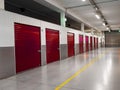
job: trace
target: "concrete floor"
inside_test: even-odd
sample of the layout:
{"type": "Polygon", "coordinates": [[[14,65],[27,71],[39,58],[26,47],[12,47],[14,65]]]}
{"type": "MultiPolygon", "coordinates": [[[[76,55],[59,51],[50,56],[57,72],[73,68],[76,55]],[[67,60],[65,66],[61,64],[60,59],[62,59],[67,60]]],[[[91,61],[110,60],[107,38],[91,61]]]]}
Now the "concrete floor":
{"type": "Polygon", "coordinates": [[[32,70],[26,71],[15,76],[11,77],[7,79],[0,80],[0,90],[55,90],[55,88],[67,79],[71,77],[73,74],[79,70],[89,62],[96,57],[102,55],[102,57],[94,63],[83,72],[73,79],[63,87],[59,90],[120,90],[120,48],[102,48],[97,50],[88,52],[83,54],[78,55],[74,57],[69,58],[65,60],[63,60],[59,62],[52,63],[48,65],[33,69],[32,70]]]}

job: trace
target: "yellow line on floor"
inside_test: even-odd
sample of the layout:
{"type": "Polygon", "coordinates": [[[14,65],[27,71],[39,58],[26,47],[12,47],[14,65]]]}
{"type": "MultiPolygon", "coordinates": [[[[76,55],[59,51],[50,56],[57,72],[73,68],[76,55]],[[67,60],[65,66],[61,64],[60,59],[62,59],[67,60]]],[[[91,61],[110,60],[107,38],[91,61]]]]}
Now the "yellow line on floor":
{"type": "Polygon", "coordinates": [[[89,67],[101,58],[104,56],[102,55],[100,55],[92,59],[89,63],[84,66],[73,75],[62,83],[55,88],[55,90],[59,90],[67,84],[76,77],[83,72],[89,67]]]}

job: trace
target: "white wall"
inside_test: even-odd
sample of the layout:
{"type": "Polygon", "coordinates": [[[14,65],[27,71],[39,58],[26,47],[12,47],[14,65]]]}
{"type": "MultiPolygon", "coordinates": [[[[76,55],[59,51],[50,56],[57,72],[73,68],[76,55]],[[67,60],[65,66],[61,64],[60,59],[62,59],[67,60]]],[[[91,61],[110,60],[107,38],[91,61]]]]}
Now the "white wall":
{"type": "Polygon", "coordinates": [[[13,19],[14,19],[11,13],[6,12],[2,10],[0,10],[0,47],[14,46],[14,39],[13,41],[14,35],[14,30],[13,19]]]}
{"type": "Polygon", "coordinates": [[[0,9],[4,9],[4,4],[5,0],[0,0],[0,9]]]}

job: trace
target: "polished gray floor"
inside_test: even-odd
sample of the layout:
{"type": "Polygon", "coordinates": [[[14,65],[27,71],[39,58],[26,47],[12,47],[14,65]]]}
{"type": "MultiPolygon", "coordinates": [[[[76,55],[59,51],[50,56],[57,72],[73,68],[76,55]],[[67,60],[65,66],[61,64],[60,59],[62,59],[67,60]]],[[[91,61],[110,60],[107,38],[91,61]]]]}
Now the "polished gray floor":
{"type": "Polygon", "coordinates": [[[89,62],[94,58],[100,55],[102,55],[102,58],[89,67],[89,68],[80,74],[75,78],[67,84],[62,88],[59,90],[120,90],[120,48],[100,48],[100,49],[82,54],[63,60],[62,60],[59,62],[52,63],[48,65],[37,68],[17,74],[17,75],[6,79],[0,80],[0,90],[54,90],[56,86],[57,86],[67,79],[71,76],[81,68],[89,62]]]}

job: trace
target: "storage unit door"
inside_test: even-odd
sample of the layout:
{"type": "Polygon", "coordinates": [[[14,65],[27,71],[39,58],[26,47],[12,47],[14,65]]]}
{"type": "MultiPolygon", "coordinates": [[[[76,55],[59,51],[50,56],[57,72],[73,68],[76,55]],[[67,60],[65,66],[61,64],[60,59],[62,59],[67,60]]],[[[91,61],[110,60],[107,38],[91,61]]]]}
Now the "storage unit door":
{"type": "Polygon", "coordinates": [[[32,68],[37,67],[41,65],[41,55],[40,50],[41,50],[40,46],[41,48],[40,33],[40,28],[38,27],[27,25],[23,24],[15,23],[15,53],[16,57],[15,55],[16,59],[16,71],[17,73],[22,71],[27,70],[32,68]]]}
{"type": "Polygon", "coordinates": [[[96,44],[97,49],[98,47],[98,38],[96,38],[97,39],[96,42],[97,40],[96,44]]]}
{"type": "Polygon", "coordinates": [[[90,50],[94,49],[91,47],[93,46],[92,37],[90,37],[90,50]]]}
{"type": "Polygon", "coordinates": [[[60,51],[59,46],[59,31],[50,29],[46,29],[46,47],[47,57],[46,55],[47,59],[47,64],[53,62],[61,60],[60,59],[60,53],[59,49],[60,51]]]}
{"type": "Polygon", "coordinates": [[[85,36],[86,44],[86,51],[89,51],[89,37],[87,36],[85,36]]]}
{"type": "Polygon", "coordinates": [[[74,33],[67,33],[67,37],[68,45],[68,57],[74,56],[75,53],[74,48],[74,33]]]}
{"type": "Polygon", "coordinates": [[[94,49],[96,49],[96,38],[94,36],[94,49]]]}
{"type": "Polygon", "coordinates": [[[79,52],[82,53],[84,52],[83,41],[83,35],[79,35],[79,52]]]}
{"type": "Polygon", "coordinates": [[[97,49],[97,38],[95,38],[95,49],[97,49]]]}

